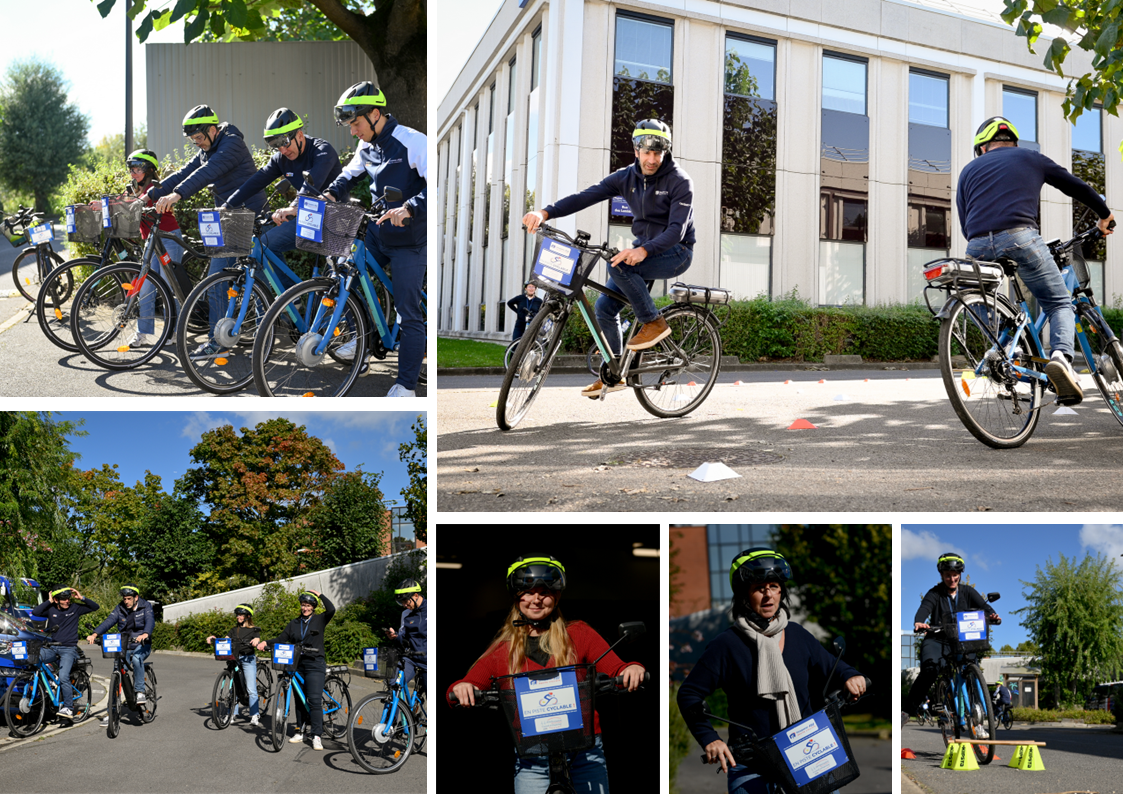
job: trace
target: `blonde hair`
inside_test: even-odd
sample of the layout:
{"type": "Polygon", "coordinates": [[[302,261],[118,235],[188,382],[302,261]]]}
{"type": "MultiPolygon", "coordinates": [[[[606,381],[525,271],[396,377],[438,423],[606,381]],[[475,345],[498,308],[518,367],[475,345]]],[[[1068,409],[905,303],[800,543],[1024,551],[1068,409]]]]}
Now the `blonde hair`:
{"type": "MultiPolygon", "coordinates": [[[[516,601],[512,606],[503,625],[480,659],[487,657],[504,644],[507,644],[508,674],[522,673],[527,661],[526,644],[530,629],[528,625],[514,626],[515,620],[525,620],[516,601]]],[[[551,657],[547,666],[563,666],[577,663],[575,648],[567,630],[567,623],[559,607],[555,607],[556,618],[551,622],[548,631],[539,637],[539,649],[551,657]]]]}

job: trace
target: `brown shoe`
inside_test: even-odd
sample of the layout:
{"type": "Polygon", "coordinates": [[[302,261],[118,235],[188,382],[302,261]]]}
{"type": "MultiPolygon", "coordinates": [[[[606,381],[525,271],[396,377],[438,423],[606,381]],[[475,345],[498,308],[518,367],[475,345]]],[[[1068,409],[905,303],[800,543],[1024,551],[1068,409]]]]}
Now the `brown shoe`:
{"type": "Polygon", "coordinates": [[[604,390],[607,393],[622,390],[628,388],[622,381],[611,387],[605,387],[599,378],[597,381],[582,391],[582,395],[596,400],[604,390]]]}
{"type": "Polygon", "coordinates": [[[635,335],[627,346],[627,349],[635,351],[650,348],[671,334],[671,329],[663,317],[659,316],[653,321],[644,324],[639,332],[635,335]]]}

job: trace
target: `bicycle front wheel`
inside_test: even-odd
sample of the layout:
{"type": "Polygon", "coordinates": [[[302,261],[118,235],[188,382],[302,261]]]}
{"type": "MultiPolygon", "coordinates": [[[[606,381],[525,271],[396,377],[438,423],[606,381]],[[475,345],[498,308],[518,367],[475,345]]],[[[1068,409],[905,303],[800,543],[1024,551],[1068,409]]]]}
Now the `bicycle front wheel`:
{"type": "MultiPolygon", "coordinates": [[[[964,669],[964,678],[968,699],[967,727],[970,739],[993,739],[995,735],[994,714],[983,674],[977,665],[971,664],[964,669]]],[[[994,758],[995,744],[972,744],[979,764],[988,764],[994,758]]]]}
{"type": "Polygon", "coordinates": [[[83,670],[71,674],[71,685],[73,689],[73,694],[70,704],[73,714],[71,720],[74,724],[84,721],[89,714],[93,698],[91,681],[89,675],[83,670]]]}
{"type": "Polygon", "coordinates": [[[1019,380],[1013,368],[1014,364],[1036,372],[1043,372],[1045,363],[1036,337],[1024,332],[1016,348],[1012,342],[1019,326],[1016,313],[1006,302],[976,293],[966,293],[953,307],[949,316],[942,320],[939,335],[939,361],[945,388],[956,414],[970,433],[983,443],[997,449],[1017,448],[1029,439],[1038,424],[1044,396],[1043,381],[1037,379],[1019,380]]]}
{"type": "Polygon", "coordinates": [[[21,295],[30,302],[35,303],[43,283],[51,271],[63,263],[63,258],[53,251],[44,251],[41,256],[36,248],[31,248],[21,253],[13,263],[12,272],[13,281],[21,295]]]}
{"type": "Polygon", "coordinates": [[[212,699],[212,718],[217,728],[221,730],[229,726],[232,719],[235,695],[233,678],[229,670],[225,670],[216,678],[212,699]]]}
{"type": "Polygon", "coordinates": [[[1088,340],[1098,343],[1099,349],[1095,354],[1096,364],[1093,379],[1098,389],[1108,405],[1111,414],[1119,423],[1123,425],[1123,346],[1118,339],[1108,340],[1106,323],[1097,309],[1090,309],[1082,312],[1083,325],[1086,332],[1091,331],[1095,335],[1088,340]]]}
{"type": "Polygon", "coordinates": [[[721,341],[717,323],[711,312],[692,305],[676,305],[663,311],[663,317],[671,328],[671,335],[650,348],[637,353],[637,367],[645,370],[657,366],[657,371],[642,372],[628,378],[628,384],[636,387],[635,392],[640,403],[649,413],[662,418],[685,416],[701,405],[716,384],[721,362],[721,341]]]}
{"type": "Polygon", "coordinates": [[[338,282],[333,279],[314,279],[295,285],[275,300],[263,319],[254,342],[253,355],[253,379],[261,396],[326,397],[345,396],[358,378],[366,357],[367,322],[365,311],[354,295],[348,295],[346,305],[335,327],[328,327],[339,291],[338,282]],[[322,353],[315,352],[326,336],[329,341],[322,353]]]}
{"type": "Polygon", "coordinates": [[[163,281],[149,272],[141,284],[141,264],[123,263],[98,270],[78,289],[72,309],[73,334],[75,343],[89,361],[109,370],[127,370],[144,364],[159,353],[172,330],[172,301],[163,281]]]}
{"type": "Polygon", "coordinates": [[[524,417],[543,386],[558,349],[570,309],[552,300],[541,308],[520,340],[505,374],[497,405],[497,425],[504,431],[512,429],[524,417]]]}
{"type": "Polygon", "coordinates": [[[950,683],[945,675],[941,675],[935,686],[935,693],[932,700],[936,710],[935,717],[940,727],[945,749],[949,744],[951,739],[959,737],[954,699],[952,695],[950,683]]]}
{"type": "Polygon", "coordinates": [[[398,699],[396,714],[391,725],[390,718],[395,696],[388,691],[367,696],[355,707],[348,725],[348,742],[353,759],[366,771],[376,774],[394,773],[406,762],[412,750],[415,727],[412,714],[407,706],[398,699]]]}
{"type": "Polygon", "coordinates": [[[342,679],[337,676],[330,676],[325,681],[322,699],[323,716],[322,721],[322,729],[325,736],[338,740],[346,734],[352,706],[350,694],[347,686],[342,679]]]}
{"type": "Polygon", "coordinates": [[[259,699],[259,710],[265,712],[272,690],[273,680],[272,675],[267,665],[263,663],[259,663],[257,667],[256,685],[259,699]]]}
{"type": "Polygon", "coordinates": [[[10,735],[14,738],[25,738],[34,734],[39,728],[45,716],[46,702],[44,687],[35,685],[37,672],[29,675],[22,675],[15,678],[7,691],[4,701],[4,708],[10,735]]]}
{"type": "Polygon", "coordinates": [[[273,694],[273,701],[271,705],[271,728],[270,732],[273,749],[279,752],[285,739],[285,727],[287,719],[287,696],[291,682],[283,679],[273,694]]]}
{"type": "Polygon", "coordinates": [[[187,376],[198,387],[215,394],[234,393],[246,387],[253,379],[252,354],[254,338],[271,302],[271,296],[256,280],[249,290],[245,270],[224,270],[200,281],[187,297],[178,320],[176,332],[177,351],[187,376]],[[222,309],[222,317],[216,317],[213,335],[208,323],[196,323],[191,320],[199,315],[208,316],[211,299],[222,309]]]}
{"type": "Polygon", "coordinates": [[[73,297],[86,271],[97,267],[100,263],[100,259],[91,257],[69,260],[53,270],[48,276],[41,287],[36,302],[36,315],[41,329],[51,343],[60,348],[69,352],[77,352],[79,347],[74,343],[70,317],[73,297]]]}

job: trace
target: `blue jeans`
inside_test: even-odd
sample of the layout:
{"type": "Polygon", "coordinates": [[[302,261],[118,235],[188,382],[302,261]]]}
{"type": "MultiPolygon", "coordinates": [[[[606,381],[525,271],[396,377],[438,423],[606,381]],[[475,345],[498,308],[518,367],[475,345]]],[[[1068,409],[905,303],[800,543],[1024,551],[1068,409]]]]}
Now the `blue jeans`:
{"type": "MultiPolygon", "coordinates": [[[[251,717],[259,715],[259,701],[256,683],[257,660],[255,655],[251,654],[238,657],[241,667],[248,695],[249,708],[251,717]]],[[[236,702],[233,713],[236,718],[240,708],[240,703],[236,702]]]]}
{"type": "MultiPolygon", "coordinates": [[[[225,315],[228,303],[226,292],[226,286],[221,282],[210,287],[207,292],[209,312],[209,334],[212,339],[217,322],[225,315]]],[[[237,261],[236,257],[224,257],[222,258],[212,258],[208,271],[208,276],[218,273],[226,268],[234,266],[237,261]]]]}
{"type": "MultiPolygon", "coordinates": [[[[138,332],[144,334],[154,334],[155,293],[156,289],[146,280],[140,290],[140,316],[138,320],[138,332]]],[[[180,244],[168,239],[163,239],[162,241],[172,261],[178,263],[182,262],[184,248],[180,244]]],[[[150,272],[162,276],[167,284],[174,277],[170,273],[164,276],[159,259],[154,253],[152,259],[150,272]]],[[[183,235],[179,229],[169,233],[181,239],[183,235]]]]}
{"type": "Polygon", "coordinates": [[[428,666],[424,663],[419,662],[415,663],[412,659],[403,659],[403,665],[405,682],[408,688],[409,683],[414,680],[416,670],[420,669],[421,674],[420,684],[415,688],[419,691],[425,691],[425,674],[428,666]]]}
{"type": "Polygon", "coordinates": [[[57,646],[42,649],[40,653],[40,662],[49,662],[58,660],[58,676],[61,682],[61,697],[64,706],[70,708],[74,694],[73,689],[69,682],[71,671],[78,657],[78,650],[76,646],[57,646]]]}
{"type": "Polygon", "coordinates": [[[750,770],[746,765],[736,765],[729,771],[727,779],[727,794],[768,794],[771,790],[769,784],[757,773],[750,770]]]}
{"type": "Polygon", "coordinates": [[[134,681],[134,689],[136,693],[141,693],[145,691],[144,682],[144,661],[150,655],[152,648],[150,643],[144,643],[127,652],[126,661],[133,667],[134,681]]]}
{"type": "MultiPolygon", "coordinates": [[[[634,267],[622,264],[610,268],[610,277],[606,286],[620,292],[629,299],[639,323],[647,323],[657,319],[659,313],[650,294],[650,287],[654,281],[675,277],[686,271],[692,264],[693,250],[678,243],[660,254],[648,257],[634,267]]],[[[619,312],[625,305],[606,295],[601,295],[595,303],[595,312],[598,323],[607,337],[611,351],[618,355],[621,350],[621,336],[619,324],[619,312]]]]}
{"type": "MultiPolygon", "coordinates": [[[[588,750],[568,754],[574,791],[580,794],[608,794],[609,790],[605,758],[602,747],[601,737],[597,734],[594,746],[588,750]]],[[[529,758],[524,759],[516,756],[514,776],[514,794],[543,794],[549,786],[549,761],[548,756],[529,758]]]]}
{"type": "Polygon", "coordinates": [[[287,262],[284,257],[283,253],[296,249],[296,223],[294,219],[272,228],[259,238],[263,247],[270,250],[282,260],[287,262]]]}
{"type": "Polygon", "coordinates": [[[1074,352],[1074,315],[1071,302],[1071,295],[1065,286],[1059,269],[1038,231],[1027,226],[975,237],[969,242],[966,251],[967,255],[989,261],[1004,255],[1018,263],[1018,274],[1048,316],[1050,331],[1049,345],[1051,350],[1062,352],[1071,359],[1074,352]]]}
{"type": "Polygon", "coordinates": [[[421,308],[422,295],[426,272],[426,246],[414,247],[387,247],[382,245],[372,223],[365,237],[366,248],[382,268],[390,273],[394,297],[394,306],[401,318],[397,383],[410,391],[416,388],[426,348],[425,330],[426,318],[421,308]]]}

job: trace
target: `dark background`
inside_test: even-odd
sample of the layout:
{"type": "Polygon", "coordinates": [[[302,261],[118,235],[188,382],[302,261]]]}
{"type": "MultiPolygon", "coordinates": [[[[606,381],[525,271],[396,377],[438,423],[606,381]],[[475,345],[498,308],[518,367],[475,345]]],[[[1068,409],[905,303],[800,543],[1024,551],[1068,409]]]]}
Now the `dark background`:
{"type": "Polygon", "coordinates": [[[662,681],[659,662],[659,557],[636,557],[632,551],[637,545],[650,549],[659,547],[659,528],[654,525],[568,525],[466,526],[443,524],[438,527],[437,563],[460,563],[460,569],[438,568],[435,572],[439,592],[437,622],[440,652],[437,662],[433,710],[439,710],[441,736],[439,773],[452,780],[438,780],[438,786],[467,778],[484,790],[502,793],[513,791],[514,746],[509,726],[497,710],[452,708],[442,702],[449,685],[463,677],[500,629],[511,604],[505,585],[507,567],[520,555],[552,555],[566,568],[567,586],[559,605],[567,621],[583,620],[611,645],[618,637],[619,623],[643,620],[648,630],[644,636],[615,650],[624,662],[639,662],[651,673],[652,681],[641,691],[596,701],[612,794],[659,791],[659,740],[658,685],[662,681]]]}

